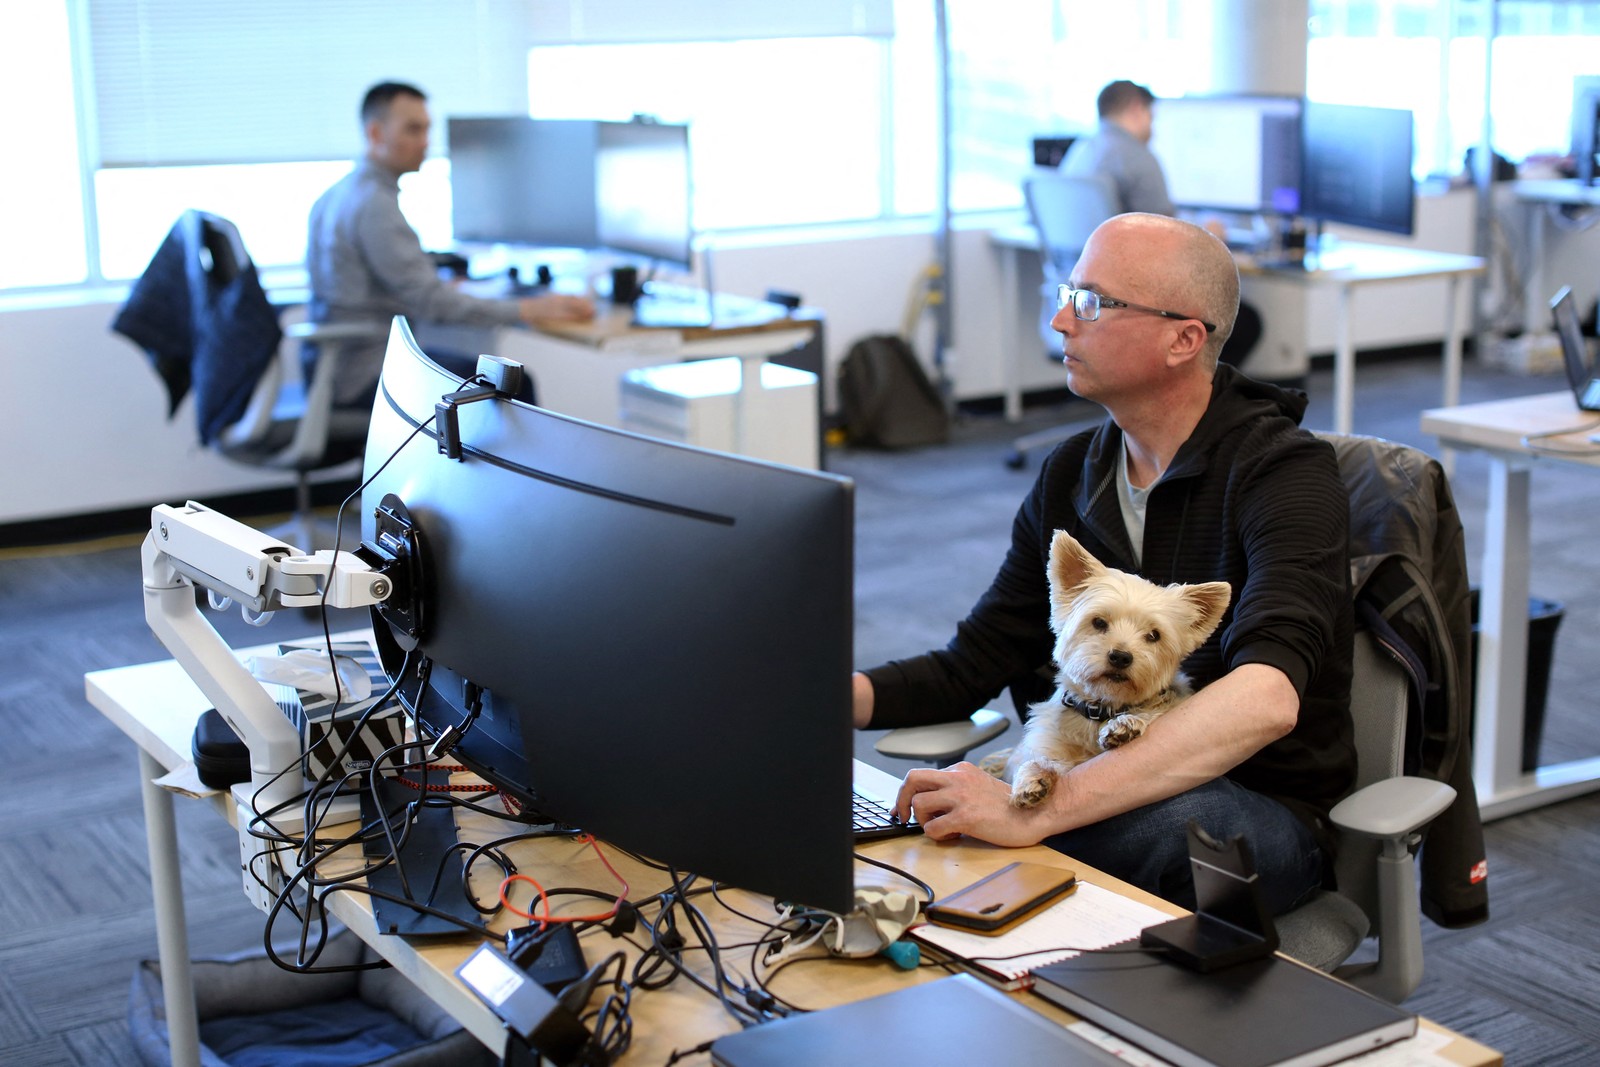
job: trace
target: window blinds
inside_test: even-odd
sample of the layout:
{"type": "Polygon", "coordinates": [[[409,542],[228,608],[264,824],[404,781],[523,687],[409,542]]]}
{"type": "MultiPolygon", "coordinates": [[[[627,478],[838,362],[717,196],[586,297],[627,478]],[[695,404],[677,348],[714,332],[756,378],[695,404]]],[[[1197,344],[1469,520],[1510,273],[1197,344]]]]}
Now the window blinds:
{"type": "Polygon", "coordinates": [[[87,25],[99,166],[110,167],[343,159],[357,156],[364,146],[357,111],[365,89],[379,80],[408,81],[424,89],[434,114],[526,114],[527,1],[428,2],[421,0],[277,0],[270,4],[219,3],[208,0],[89,0],[87,25]]]}
{"type": "Polygon", "coordinates": [[[364,89],[381,79],[412,82],[427,92],[434,116],[524,114],[527,110],[527,52],[531,45],[739,39],[781,36],[891,35],[893,0],[421,0],[277,0],[270,4],[219,3],[214,0],[85,0],[97,165],[115,167],[344,159],[363,150],[357,110],[364,89]]]}

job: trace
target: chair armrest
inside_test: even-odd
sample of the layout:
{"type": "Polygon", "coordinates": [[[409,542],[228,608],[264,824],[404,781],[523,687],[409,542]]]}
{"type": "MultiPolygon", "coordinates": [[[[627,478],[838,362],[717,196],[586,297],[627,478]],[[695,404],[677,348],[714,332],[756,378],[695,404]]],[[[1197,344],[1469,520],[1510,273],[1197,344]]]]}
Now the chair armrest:
{"type": "Polygon", "coordinates": [[[1330,819],[1342,830],[1382,838],[1400,838],[1414,832],[1442,813],[1454,801],[1455,789],[1442,783],[1418,777],[1402,776],[1377,781],[1359,790],[1336,805],[1330,813],[1330,819]]]}
{"type": "Polygon", "coordinates": [[[303,321],[285,327],[284,332],[287,337],[299,340],[316,342],[321,341],[374,339],[381,339],[387,335],[387,329],[364,323],[316,323],[303,321]]]}
{"type": "Polygon", "coordinates": [[[915,727],[905,727],[890,731],[875,743],[876,751],[887,757],[945,764],[963,757],[972,749],[997,737],[1008,729],[1009,721],[1004,715],[991,709],[980,709],[966,720],[915,727]]]}

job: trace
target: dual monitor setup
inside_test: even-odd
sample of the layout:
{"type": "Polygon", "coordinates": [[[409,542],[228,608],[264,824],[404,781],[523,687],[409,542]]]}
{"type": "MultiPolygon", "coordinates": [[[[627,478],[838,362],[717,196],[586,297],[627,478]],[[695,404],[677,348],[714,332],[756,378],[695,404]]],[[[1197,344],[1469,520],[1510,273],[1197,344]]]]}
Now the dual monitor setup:
{"type": "Polygon", "coordinates": [[[1220,95],[1158,99],[1150,148],[1162,163],[1172,199],[1179,207],[1335,223],[1410,236],[1415,226],[1414,116],[1407,110],[1320,103],[1295,97],[1263,95],[1220,95]]]}

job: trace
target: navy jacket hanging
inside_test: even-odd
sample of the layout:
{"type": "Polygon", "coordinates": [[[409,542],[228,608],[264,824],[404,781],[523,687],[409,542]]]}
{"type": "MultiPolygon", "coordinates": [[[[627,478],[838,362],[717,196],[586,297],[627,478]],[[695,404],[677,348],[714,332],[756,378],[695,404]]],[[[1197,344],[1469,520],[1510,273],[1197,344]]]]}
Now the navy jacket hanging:
{"type": "Polygon", "coordinates": [[[185,395],[193,389],[199,440],[207,445],[244,413],[254,388],[275,355],[282,336],[275,309],[271,306],[230,222],[190,210],[173,226],[111,325],[113,329],[142,347],[168,390],[170,420],[185,395]]]}

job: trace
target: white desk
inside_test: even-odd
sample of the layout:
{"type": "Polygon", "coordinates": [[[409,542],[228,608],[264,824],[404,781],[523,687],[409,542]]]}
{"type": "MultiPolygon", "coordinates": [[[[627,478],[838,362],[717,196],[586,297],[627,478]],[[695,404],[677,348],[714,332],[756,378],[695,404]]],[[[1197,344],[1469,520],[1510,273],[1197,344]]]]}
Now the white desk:
{"type": "Polygon", "coordinates": [[[1553,346],[1555,342],[1548,304],[1559,285],[1551,286],[1546,278],[1547,235],[1551,226],[1550,213],[1560,207],[1600,207],[1600,185],[1586,186],[1574,180],[1519,180],[1511,183],[1512,194],[1525,209],[1526,234],[1528,262],[1524,276],[1523,309],[1525,336],[1529,338],[1544,338],[1553,346]]]}
{"type": "Polygon", "coordinates": [[[415,334],[425,351],[434,346],[466,353],[487,352],[522,363],[534,381],[539,405],[545,408],[607,426],[621,425],[619,401],[622,378],[627,372],[679,361],[731,356],[759,362],[772,358],[822,376],[821,315],[804,309],[789,317],[782,308],[759,301],[719,295],[714,326],[679,329],[635,329],[629,309],[599,301],[594,322],[548,325],[537,330],[514,327],[491,329],[418,323],[415,334]]]}
{"type": "MultiPolygon", "coordinates": [[[[1336,295],[1336,342],[1334,356],[1334,431],[1350,433],[1353,423],[1355,355],[1352,337],[1353,290],[1359,286],[1388,282],[1441,278],[1450,280],[1444,310],[1445,337],[1443,403],[1451,406],[1459,400],[1463,333],[1455,315],[1465,280],[1486,270],[1482,257],[1365,243],[1341,242],[1335,249],[1318,254],[1306,270],[1260,266],[1248,256],[1240,255],[1237,262],[1243,280],[1253,277],[1312,287],[1332,287],[1336,295]]],[[[1022,413],[1017,359],[1038,347],[1020,337],[1014,323],[1006,340],[1010,347],[1005,398],[1006,418],[1015,421],[1022,413]]],[[[998,246],[1015,249],[1037,249],[1037,239],[1033,227],[1023,226],[994,231],[990,239],[998,246]]],[[[1017,255],[1002,256],[1002,292],[1008,295],[1007,312],[1021,297],[1017,255]]]]}
{"type": "Polygon", "coordinates": [[[1491,462],[1481,580],[1474,744],[1474,778],[1484,819],[1496,818],[1600,789],[1600,757],[1523,771],[1521,765],[1528,641],[1530,466],[1534,460],[1547,459],[1600,468],[1600,448],[1588,445],[1586,432],[1554,437],[1543,443],[1555,448],[1590,450],[1585,454],[1559,455],[1535,452],[1524,441],[1525,435],[1594,423],[1594,417],[1578,411],[1569,391],[1425,411],[1420,428],[1451,448],[1482,450],[1491,462]]]}
{"type": "Polygon", "coordinates": [[[1449,280],[1443,312],[1445,335],[1442,400],[1446,406],[1458,403],[1460,392],[1463,332],[1455,314],[1465,280],[1484,271],[1487,264],[1481,257],[1365,243],[1342,242],[1333,249],[1309,256],[1305,269],[1263,267],[1241,256],[1239,263],[1241,274],[1267,277],[1314,286],[1333,287],[1336,295],[1336,336],[1334,358],[1334,432],[1352,433],[1353,421],[1355,355],[1352,337],[1353,291],[1359,286],[1388,282],[1442,278],[1449,280]]]}

